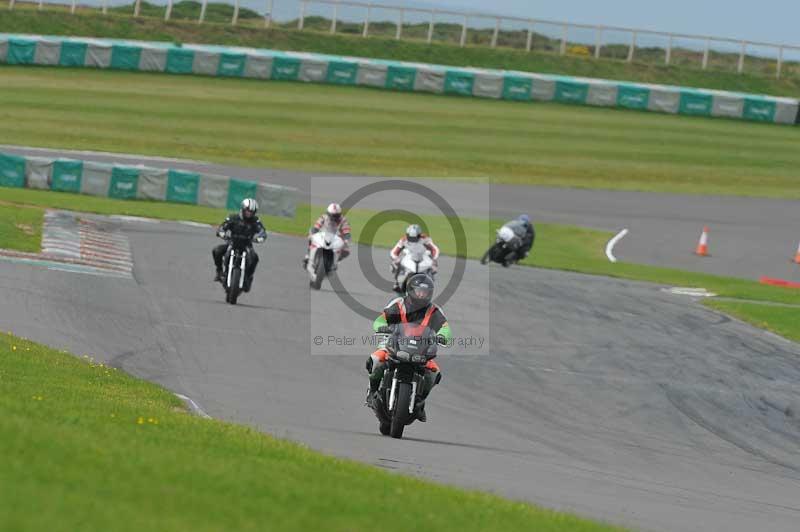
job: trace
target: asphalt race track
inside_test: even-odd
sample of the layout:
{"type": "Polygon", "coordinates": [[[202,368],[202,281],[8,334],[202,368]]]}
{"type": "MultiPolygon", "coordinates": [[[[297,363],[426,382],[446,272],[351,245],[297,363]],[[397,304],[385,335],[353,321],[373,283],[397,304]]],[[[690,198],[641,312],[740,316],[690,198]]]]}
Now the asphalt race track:
{"type": "MultiPolygon", "coordinates": [[[[791,263],[800,239],[800,201],[717,196],[699,196],[506,185],[476,185],[438,180],[421,180],[424,184],[444,196],[461,215],[488,216],[507,219],[526,211],[537,221],[578,225],[616,232],[627,227],[631,232],[616,246],[615,253],[620,260],[744,278],[755,279],[763,275],[800,282],[800,266],[791,263]],[[702,258],[692,254],[704,225],[710,226],[710,257],[702,258]]],[[[168,161],[144,157],[121,158],[117,155],[91,154],[78,155],[52,150],[5,147],[1,150],[20,154],[77,157],[105,162],[141,163],[157,167],[170,167],[264,181],[298,188],[306,200],[315,205],[323,205],[344,197],[364,185],[364,177],[331,176],[327,179],[306,173],[276,170],[240,168],[201,162],[168,161]]],[[[402,201],[388,193],[374,196],[366,207],[376,208],[383,205],[419,212],[430,210],[429,205],[412,200],[402,201]]]]}
{"type": "MultiPolygon", "coordinates": [[[[260,250],[261,262],[253,290],[235,307],[225,305],[221,288],[211,283],[210,248],[216,243],[211,230],[172,223],[115,222],[130,240],[135,279],[116,279],[0,262],[0,328],[80,355],[87,354],[191,397],[213,417],[251,424],[279,436],[298,440],[322,451],[445,482],[480,489],[646,530],[667,531],[796,531],[800,516],[800,363],[800,346],[711,311],[684,297],[665,293],[653,285],[529,268],[486,268],[469,261],[461,287],[445,308],[458,338],[484,337],[489,354],[477,355],[456,348],[440,356],[445,378],[431,396],[428,423],[409,426],[402,441],[379,436],[373,414],[364,407],[366,346],[314,346],[314,337],[331,333],[358,338],[369,331],[370,321],[351,312],[327,284],[313,294],[299,265],[304,241],[274,234],[260,250]]],[[[378,310],[390,296],[365,282],[354,257],[342,263],[339,276],[343,285],[361,302],[378,310]]],[[[455,268],[452,259],[443,259],[441,281],[455,268]]]]}

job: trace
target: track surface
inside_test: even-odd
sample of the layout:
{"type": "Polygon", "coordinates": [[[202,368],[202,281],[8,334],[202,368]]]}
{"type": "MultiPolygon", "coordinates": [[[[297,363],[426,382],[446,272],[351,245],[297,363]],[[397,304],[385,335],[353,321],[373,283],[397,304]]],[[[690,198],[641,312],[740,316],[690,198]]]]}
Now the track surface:
{"type": "MultiPolygon", "coordinates": [[[[457,336],[484,335],[487,300],[491,309],[490,356],[441,355],[445,380],[432,394],[427,425],[412,424],[402,442],[378,436],[375,418],[362,406],[366,382],[363,365],[368,349],[354,349],[359,355],[312,356],[312,337],[332,330],[355,337],[369,330],[368,321],[348,311],[327,284],[322,292],[311,293],[298,263],[304,245],[300,239],[273,235],[261,251],[262,262],[253,293],[244,296],[240,307],[225,306],[221,287],[211,284],[210,249],[215,242],[209,230],[173,224],[120,223],[132,246],[135,281],[88,276],[0,262],[0,321],[3,329],[79,354],[87,353],[195,399],[211,416],[252,424],[277,435],[297,439],[323,451],[454,484],[487,490],[649,531],[796,531],[800,516],[800,397],[800,347],[708,310],[683,297],[665,294],[652,285],[543,270],[484,268],[470,261],[462,288],[446,308],[457,336]]],[[[340,280],[364,303],[379,309],[389,296],[365,284],[353,259],[341,267],[340,280]]],[[[453,265],[444,260],[444,276],[453,265]]]]}
{"type": "MultiPolygon", "coordinates": [[[[699,196],[504,185],[481,186],[438,180],[420,181],[443,195],[460,214],[510,218],[527,211],[537,221],[571,224],[613,231],[629,228],[631,232],[617,245],[616,254],[620,260],[751,279],[764,275],[800,281],[800,266],[790,263],[800,240],[800,201],[730,197],[699,196]],[[710,226],[710,249],[712,256],[705,259],[692,254],[704,225],[710,226]],[[491,192],[487,206],[487,193],[491,192]]],[[[322,205],[343,198],[366,183],[364,177],[315,178],[307,173],[272,170],[239,168],[200,162],[167,162],[158,159],[137,157],[126,161],[161,167],[173,167],[282,184],[298,188],[312,204],[322,205]]],[[[416,201],[402,201],[389,194],[370,198],[369,206],[375,208],[385,205],[421,213],[431,208],[416,201]]],[[[3,147],[5,151],[34,155],[58,156],[67,153],[49,150],[3,147]]],[[[120,161],[119,156],[94,154],[82,156],[88,160],[109,162],[120,161]]]]}

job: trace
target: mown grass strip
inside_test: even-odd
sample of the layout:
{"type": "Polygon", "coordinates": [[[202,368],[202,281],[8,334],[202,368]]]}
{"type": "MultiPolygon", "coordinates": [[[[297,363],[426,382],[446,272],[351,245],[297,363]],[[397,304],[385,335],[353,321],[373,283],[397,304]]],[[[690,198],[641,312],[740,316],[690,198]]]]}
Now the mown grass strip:
{"type": "Polygon", "coordinates": [[[108,71],[28,67],[0,67],[0,116],[15,127],[0,129],[0,143],[177,157],[265,168],[286,168],[312,172],[486,180],[504,183],[626,190],[800,198],[800,128],[795,127],[536,102],[527,103],[392,92],[366,88],[108,71]]]}
{"type": "Polygon", "coordinates": [[[712,308],[734,316],[753,325],[773,332],[793,341],[800,342],[800,307],[785,307],[748,302],[708,300],[703,303],[712,308]]]}
{"type": "Polygon", "coordinates": [[[601,532],[621,529],[481,493],[462,490],[388,473],[370,466],[325,456],[293,443],[272,438],[250,428],[187,415],[178,399],[166,390],[85,358],[81,359],[2,332],[0,338],[0,455],[4,458],[0,476],[0,523],[4,530],[27,531],[56,530],[99,530],[118,532],[149,530],[176,531],[258,530],[305,531],[366,531],[376,529],[401,532],[418,529],[459,532],[488,530],[562,532],[601,532]],[[402,499],[402,511],[393,512],[388,520],[384,504],[369,504],[376,500],[402,499]]]}

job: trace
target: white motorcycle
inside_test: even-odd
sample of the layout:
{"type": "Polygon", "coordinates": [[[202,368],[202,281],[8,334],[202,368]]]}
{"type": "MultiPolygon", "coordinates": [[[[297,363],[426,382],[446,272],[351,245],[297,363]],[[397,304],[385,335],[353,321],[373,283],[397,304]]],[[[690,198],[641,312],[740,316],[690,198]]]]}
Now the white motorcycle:
{"type": "Polygon", "coordinates": [[[318,291],[325,276],[336,270],[341,252],[345,245],[344,241],[338,234],[338,228],[327,225],[318,232],[312,235],[309,253],[309,259],[306,268],[310,276],[310,287],[318,291]]]}
{"type": "Polygon", "coordinates": [[[398,271],[396,279],[395,291],[401,294],[405,293],[405,289],[406,281],[412,276],[419,273],[425,273],[432,276],[435,274],[434,269],[434,261],[429,250],[421,242],[409,242],[403,249],[398,267],[398,271]]]}

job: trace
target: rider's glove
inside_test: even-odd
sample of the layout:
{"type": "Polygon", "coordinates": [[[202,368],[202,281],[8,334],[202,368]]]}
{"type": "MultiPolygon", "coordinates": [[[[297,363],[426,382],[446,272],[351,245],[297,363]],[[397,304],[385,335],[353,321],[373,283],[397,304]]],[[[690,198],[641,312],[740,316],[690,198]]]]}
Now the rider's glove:
{"type": "Polygon", "coordinates": [[[217,236],[220,238],[224,238],[225,236],[225,232],[221,229],[217,231],[217,236]]]}
{"type": "Polygon", "coordinates": [[[260,235],[255,238],[255,242],[261,244],[259,243],[263,243],[267,238],[267,236],[265,235],[260,235]]]}
{"type": "Polygon", "coordinates": [[[391,334],[392,330],[391,327],[387,326],[381,326],[375,331],[379,334],[391,334]]]}
{"type": "Polygon", "coordinates": [[[435,274],[438,270],[438,259],[433,259],[432,264],[432,270],[435,274]]]}
{"type": "Polygon", "coordinates": [[[437,342],[439,345],[446,346],[448,345],[448,341],[446,337],[443,335],[437,335],[437,342]]]}

